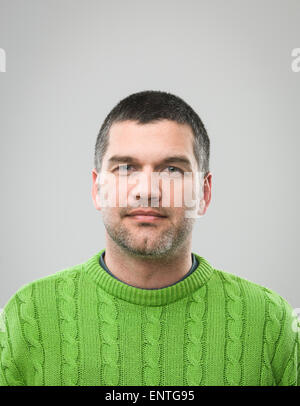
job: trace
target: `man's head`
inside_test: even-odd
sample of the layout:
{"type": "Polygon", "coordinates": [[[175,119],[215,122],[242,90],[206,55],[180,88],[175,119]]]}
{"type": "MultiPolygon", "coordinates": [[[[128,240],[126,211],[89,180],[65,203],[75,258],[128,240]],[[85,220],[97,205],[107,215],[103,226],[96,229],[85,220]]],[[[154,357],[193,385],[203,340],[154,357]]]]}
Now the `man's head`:
{"type": "Polygon", "coordinates": [[[193,150],[198,167],[198,170],[205,174],[209,173],[210,141],[203,123],[197,113],[183,100],[177,96],[166,92],[158,91],[143,91],[141,92],[132,94],[122,100],[113,108],[104,121],[100,129],[95,146],[94,165],[97,172],[100,173],[104,155],[107,149],[109,141],[109,132],[113,123],[130,120],[138,122],[140,124],[146,124],[165,119],[174,121],[180,124],[185,124],[191,127],[193,135],[193,150]]]}
{"type": "MultiPolygon", "coordinates": [[[[189,180],[195,180],[200,171],[205,177],[202,191],[201,207],[196,207],[197,214],[203,215],[210,201],[211,177],[209,170],[209,139],[200,118],[183,100],[171,94],[158,91],[145,91],[131,95],[119,102],[106,118],[100,130],[96,143],[93,176],[93,200],[97,210],[101,210],[108,238],[119,247],[132,255],[147,258],[167,258],[178,250],[190,246],[192,230],[195,218],[186,218],[185,193],[196,193],[189,180]],[[99,185],[99,176],[104,173],[110,175],[106,190],[115,191],[116,207],[103,207],[99,198],[103,187],[99,185]],[[152,209],[164,216],[147,221],[131,215],[138,208],[152,209]],[[157,182],[151,183],[154,174],[158,175],[157,182]],[[182,204],[177,207],[178,197],[181,197],[182,204]],[[164,200],[170,202],[167,206],[163,204],[164,200]],[[119,186],[126,184],[126,190],[119,186]],[[125,205],[118,204],[121,200],[125,205]]],[[[200,197],[193,195],[196,200],[200,197]]]]}

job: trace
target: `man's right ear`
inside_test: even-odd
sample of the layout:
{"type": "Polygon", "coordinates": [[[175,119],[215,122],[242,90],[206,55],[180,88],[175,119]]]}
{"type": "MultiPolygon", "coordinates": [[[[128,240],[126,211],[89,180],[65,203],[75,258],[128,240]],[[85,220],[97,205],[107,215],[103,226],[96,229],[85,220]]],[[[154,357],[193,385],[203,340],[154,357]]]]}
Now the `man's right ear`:
{"type": "Polygon", "coordinates": [[[101,210],[101,208],[99,200],[99,195],[98,193],[99,189],[98,178],[98,174],[95,168],[92,171],[92,197],[96,210],[101,210]]]}

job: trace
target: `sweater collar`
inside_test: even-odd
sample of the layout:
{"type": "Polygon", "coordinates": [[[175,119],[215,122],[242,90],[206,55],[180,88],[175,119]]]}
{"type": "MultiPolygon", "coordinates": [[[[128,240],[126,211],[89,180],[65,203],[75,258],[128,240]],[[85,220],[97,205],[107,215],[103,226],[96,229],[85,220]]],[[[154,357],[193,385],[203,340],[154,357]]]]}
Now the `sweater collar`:
{"type": "MultiPolygon", "coordinates": [[[[198,264],[198,262],[194,254],[192,252],[191,256],[192,260],[192,265],[190,269],[180,280],[180,281],[187,277],[190,274],[197,268],[198,264]]],[[[101,253],[99,260],[100,266],[101,267],[104,269],[111,275],[115,278],[121,280],[114,275],[113,275],[106,265],[104,260],[105,250],[101,253]]],[[[167,286],[170,286],[174,284],[180,282],[178,281],[169,285],[167,286]]],[[[157,289],[161,289],[159,288],[148,288],[153,290],[157,289]]]]}
{"type": "Polygon", "coordinates": [[[84,264],[86,271],[97,285],[101,287],[106,292],[111,295],[132,303],[141,305],[158,306],[169,304],[179,300],[193,293],[207,282],[212,275],[214,270],[207,260],[193,252],[198,261],[198,267],[188,276],[182,280],[170,286],[157,289],[148,289],[131,286],[115,278],[100,266],[99,260],[101,255],[105,249],[103,249],[87,260],[84,264]]]}

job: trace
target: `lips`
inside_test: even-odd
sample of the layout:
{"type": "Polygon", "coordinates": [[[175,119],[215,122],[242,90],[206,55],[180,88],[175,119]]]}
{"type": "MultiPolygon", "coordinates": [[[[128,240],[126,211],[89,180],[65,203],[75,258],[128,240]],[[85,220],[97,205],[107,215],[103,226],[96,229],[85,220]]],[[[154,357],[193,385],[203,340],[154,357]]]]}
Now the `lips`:
{"type": "Polygon", "coordinates": [[[127,215],[130,216],[142,216],[159,217],[166,217],[158,212],[151,210],[134,210],[127,215]]]}

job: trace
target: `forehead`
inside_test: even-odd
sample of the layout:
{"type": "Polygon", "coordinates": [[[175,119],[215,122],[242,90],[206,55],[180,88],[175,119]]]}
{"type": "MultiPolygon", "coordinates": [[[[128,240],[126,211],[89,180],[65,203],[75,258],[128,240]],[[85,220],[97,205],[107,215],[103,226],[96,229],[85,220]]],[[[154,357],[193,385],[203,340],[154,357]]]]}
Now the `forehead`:
{"type": "Polygon", "coordinates": [[[112,154],[122,153],[123,155],[138,154],[140,159],[147,156],[156,155],[156,157],[170,153],[186,153],[192,160],[193,152],[193,148],[194,136],[191,127],[186,124],[178,124],[177,122],[169,120],[160,120],[162,121],[144,124],[139,124],[134,121],[125,121],[112,124],[109,134],[109,141],[106,156],[107,160],[112,154]]]}

